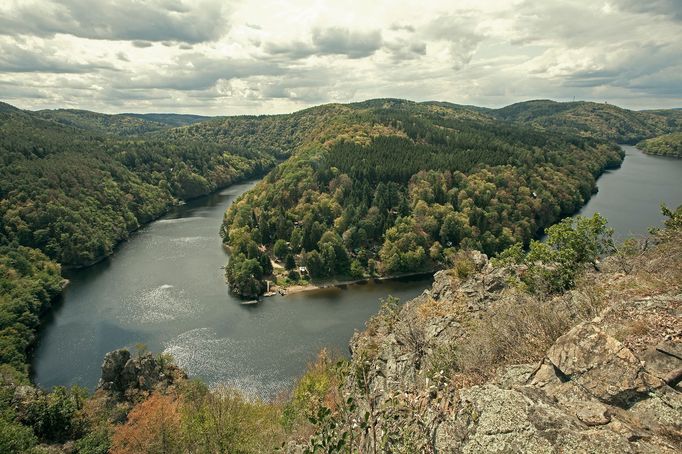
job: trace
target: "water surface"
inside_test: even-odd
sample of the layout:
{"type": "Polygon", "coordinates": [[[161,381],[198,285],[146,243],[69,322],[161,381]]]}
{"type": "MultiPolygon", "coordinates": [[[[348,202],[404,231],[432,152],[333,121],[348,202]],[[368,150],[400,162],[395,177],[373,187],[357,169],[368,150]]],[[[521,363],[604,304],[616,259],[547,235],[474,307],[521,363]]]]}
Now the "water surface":
{"type": "Polygon", "coordinates": [[[622,239],[631,236],[640,237],[646,235],[650,226],[660,227],[664,217],[661,213],[660,204],[665,203],[669,208],[674,208],[682,204],[682,159],[648,155],[633,146],[621,145],[627,155],[620,168],[605,172],[598,180],[597,184],[599,191],[588,202],[578,214],[590,216],[597,212],[608,219],[610,227],[615,228],[615,238],[622,239]]]}
{"type": "Polygon", "coordinates": [[[255,182],[233,186],[217,194],[192,201],[137,232],[104,262],[70,274],[71,283],[64,293],[62,302],[46,322],[34,355],[33,368],[35,382],[44,387],[77,384],[93,388],[99,380],[102,357],[109,351],[142,343],[155,352],[170,352],[191,376],[199,377],[210,384],[226,384],[269,398],[287,388],[323,347],[345,352],[354,329],[362,329],[366,320],[378,311],[379,299],[391,294],[407,301],[430,286],[431,278],[373,283],[267,298],[258,305],[243,306],[238,299],[228,294],[223,268],[228,258],[222,247],[218,232],[225,209],[238,195],[251,188],[255,182]]]}
{"type": "MultiPolygon", "coordinates": [[[[210,384],[227,384],[264,397],[271,397],[289,386],[323,346],[344,352],[354,330],[363,328],[366,320],[378,310],[379,299],[391,294],[407,301],[431,285],[431,279],[374,283],[268,298],[257,306],[245,306],[228,294],[221,267],[228,261],[217,233],[224,211],[238,195],[252,187],[254,182],[234,186],[217,194],[193,201],[137,232],[108,259],[90,268],[72,273],[61,304],[46,323],[34,356],[34,380],[42,386],[79,384],[91,388],[97,384],[103,355],[109,351],[143,342],[150,350],[170,352],[190,375],[201,378],[210,384]]],[[[589,215],[597,211],[607,217],[619,236],[646,234],[648,226],[659,224],[661,219],[659,205],[662,201],[672,207],[682,204],[682,160],[646,155],[633,147],[625,146],[626,158],[621,168],[607,172],[598,180],[599,191],[580,212],[589,215]]]]}

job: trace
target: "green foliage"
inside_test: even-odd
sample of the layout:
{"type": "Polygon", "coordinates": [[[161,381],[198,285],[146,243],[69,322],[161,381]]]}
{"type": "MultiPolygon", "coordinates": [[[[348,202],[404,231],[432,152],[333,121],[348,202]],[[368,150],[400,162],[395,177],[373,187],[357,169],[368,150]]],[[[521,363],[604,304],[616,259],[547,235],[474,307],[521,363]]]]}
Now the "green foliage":
{"type": "Polygon", "coordinates": [[[385,275],[430,270],[446,262],[449,248],[479,249],[491,256],[518,242],[527,244],[544,228],[579,209],[595,190],[595,179],[605,168],[620,163],[622,155],[619,149],[590,138],[544,132],[538,129],[496,120],[490,116],[467,109],[431,103],[418,104],[399,100],[382,100],[335,107],[337,111],[306,140],[301,142],[290,159],[278,166],[254,189],[235,202],[226,214],[222,230],[226,241],[233,249],[245,236],[269,249],[288,241],[293,255],[307,250],[300,261],[308,267],[313,277],[359,274],[360,267],[385,275]],[[351,270],[353,259],[359,263],[351,270]]]}
{"type": "Polygon", "coordinates": [[[290,253],[286,255],[285,262],[285,268],[288,270],[294,270],[296,267],[296,263],[295,258],[293,254],[290,253]]]}
{"type": "Polygon", "coordinates": [[[204,385],[195,381],[186,384],[181,393],[181,403],[180,439],[178,452],[196,452],[247,453],[273,452],[283,438],[283,431],[280,425],[280,412],[277,406],[258,401],[249,401],[234,390],[222,389],[211,391],[204,385]]]}
{"type": "Polygon", "coordinates": [[[637,147],[646,153],[656,155],[676,157],[682,157],[682,132],[676,132],[645,140],[637,144],[637,147]]]}
{"type": "Polygon", "coordinates": [[[682,230],[682,205],[678,206],[674,212],[662,203],[661,208],[662,214],[668,218],[664,222],[665,228],[672,230],[682,230]]]}
{"type": "Polygon", "coordinates": [[[107,454],[111,446],[111,430],[107,427],[101,427],[88,432],[85,436],[79,439],[75,442],[75,446],[77,454],[107,454]]]}
{"type": "Polygon", "coordinates": [[[37,444],[37,440],[31,428],[14,421],[10,418],[0,417],[0,452],[7,453],[20,453],[25,452],[37,444]]]}
{"type": "Polygon", "coordinates": [[[163,130],[176,126],[183,126],[207,119],[208,117],[193,115],[159,114],[123,114],[111,115],[81,110],[70,109],[41,110],[34,114],[40,117],[62,125],[78,129],[85,133],[94,132],[105,135],[128,136],[163,130]]]}
{"type": "Polygon", "coordinates": [[[361,279],[365,276],[365,271],[361,264],[358,260],[354,260],[351,262],[350,271],[350,276],[355,279],[361,279]]]}
{"type": "Polygon", "coordinates": [[[282,259],[283,259],[289,255],[289,249],[288,245],[286,241],[282,239],[278,239],[275,243],[273,249],[273,253],[277,258],[282,259]]]}
{"type": "Polygon", "coordinates": [[[232,257],[226,268],[226,275],[230,288],[235,293],[247,297],[254,297],[260,295],[264,290],[262,279],[264,275],[263,268],[257,259],[248,258],[242,253],[232,257]]]}
{"type": "Polygon", "coordinates": [[[85,423],[80,414],[87,394],[85,389],[74,386],[70,389],[63,387],[56,387],[49,393],[44,394],[40,393],[29,405],[26,414],[21,416],[24,423],[32,427],[36,435],[42,440],[53,442],[63,442],[67,440],[79,438],[84,433],[85,423]]]}
{"type": "Polygon", "coordinates": [[[325,267],[323,259],[318,251],[314,250],[306,254],[305,259],[305,264],[308,270],[309,274],[313,277],[321,277],[325,276],[327,271],[325,267]]]}
{"type": "Polygon", "coordinates": [[[543,241],[532,241],[528,252],[524,255],[519,244],[513,246],[501,254],[496,261],[498,265],[525,264],[525,270],[520,277],[522,282],[526,285],[531,292],[542,295],[562,292],[574,286],[576,278],[585,265],[595,266],[599,258],[614,251],[614,245],[612,239],[613,230],[608,228],[606,219],[596,213],[591,217],[578,216],[574,218],[567,218],[545,230],[548,237],[543,241]]]}
{"type": "Polygon", "coordinates": [[[49,308],[52,301],[61,290],[62,282],[60,267],[39,251],[32,248],[0,246],[0,363],[11,367],[22,375],[27,376],[27,350],[33,342],[36,330],[39,324],[39,316],[49,308]]]}
{"type": "Polygon", "coordinates": [[[621,143],[637,143],[643,139],[682,129],[682,113],[673,110],[665,111],[632,111],[604,103],[582,102],[560,103],[547,100],[534,100],[515,104],[490,112],[496,117],[502,119],[536,124],[540,126],[573,134],[587,135],[621,143]]]}
{"type": "Polygon", "coordinates": [[[133,116],[109,116],[79,111],[55,111],[36,113],[11,108],[0,113],[0,216],[3,226],[0,236],[0,244],[14,243],[39,249],[63,265],[84,266],[110,254],[117,243],[126,239],[131,231],[159,216],[178,201],[200,196],[233,183],[262,173],[274,164],[283,151],[271,152],[233,148],[231,144],[235,132],[221,129],[217,137],[191,138],[179,133],[131,138],[116,134],[117,128],[108,129],[109,120],[116,123],[150,124],[133,116]],[[106,126],[98,127],[102,120],[106,126]]]}

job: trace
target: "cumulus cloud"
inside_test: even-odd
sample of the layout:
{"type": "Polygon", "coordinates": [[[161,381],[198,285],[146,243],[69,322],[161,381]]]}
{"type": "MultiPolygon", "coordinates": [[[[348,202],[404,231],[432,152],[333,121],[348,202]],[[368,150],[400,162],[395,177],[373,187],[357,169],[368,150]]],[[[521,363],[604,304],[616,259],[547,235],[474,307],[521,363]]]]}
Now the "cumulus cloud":
{"type": "Polygon", "coordinates": [[[634,12],[645,13],[664,16],[670,18],[680,21],[682,21],[682,4],[677,0],[649,0],[645,1],[633,0],[615,0],[615,6],[626,10],[630,10],[634,12]]]}
{"type": "Polygon", "coordinates": [[[59,33],[94,39],[154,41],[174,41],[192,43],[217,40],[227,32],[227,12],[222,2],[163,0],[138,1],[134,0],[105,0],[101,1],[81,0],[36,0],[30,1],[10,2],[10,6],[5,6],[0,21],[0,34],[11,35],[30,35],[48,37],[59,33]]]}
{"type": "Polygon", "coordinates": [[[9,45],[5,44],[0,46],[0,72],[11,73],[69,73],[73,74],[84,73],[91,73],[100,70],[106,70],[113,71],[117,69],[109,63],[99,62],[93,62],[83,63],[74,61],[57,55],[56,50],[47,47],[35,48],[27,48],[16,45],[9,45]]]}
{"type": "Polygon", "coordinates": [[[682,37],[682,9],[678,0],[636,0],[516,1],[428,0],[415,7],[413,2],[346,0],[242,0],[236,3],[219,0],[6,0],[0,3],[0,97],[27,108],[76,107],[105,111],[180,111],[210,114],[263,113],[286,112],[325,102],[350,102],[376,97],[398,97],[419,100],[439,100],[496,107],[531,98],[607,100],[630,108],[682,107],[682,56],[678,50],[682,37]]]}
{"type": "Polygon", "coordinates": [[[183,54],[172,63],[151,69],[127,79],[119,78],[111,84],[115,88],[138,89],[204,90],[211,88],[220,80],[229,80],[239,78],[249,78],[255,76],[278,76],[283,75],[284,71],[279,65],[269,62],[264,62],[245,59],[235,59],[227,57],[211,57],[198,53],[183,54]]]}
{"type": "Polygon", "coordinates": [[[302,41],[295,41],[286,43],[268,42],[263,45],[264,52],[276,56],[283,56],[293,59],[300,59],[309,57],[313,55],[321,56],[330,55],[342,55],[351,58],[364,58],[370,56],[382,47],[382,36],[380,30],[360,31],[354,31],[347,28],[333,27],[329,28],[316,28],[312,30],[310,42],[302,41]]]}
{"type": "Polygon", "coordinates": [[[351,58],[363,58],[371,55],[381,47],[382,41],[381,31],[377,30],[371,30],[366,32],[358,31],[352,31],[346,28],[334,27],[323,29],[314,29],[312,39],[315,46],[322,54],[338,54],[345,55],[351,58]]]}

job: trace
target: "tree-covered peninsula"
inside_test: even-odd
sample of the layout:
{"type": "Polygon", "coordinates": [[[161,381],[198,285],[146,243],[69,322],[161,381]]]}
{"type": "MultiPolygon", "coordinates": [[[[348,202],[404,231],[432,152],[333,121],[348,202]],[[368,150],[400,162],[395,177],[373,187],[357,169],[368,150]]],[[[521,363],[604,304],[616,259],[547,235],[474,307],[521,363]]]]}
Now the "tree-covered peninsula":
{"type": "Polygon", "coordinates": [[[542,229],[580,208],[595,190],[595,180],[604,169],[619,165],[623,155],[616,146],[588,136],[559,132],[499,119],[484,111],[441,103],[419,103],[397,100],[378,100],[333,107],[335,115],[329,115],[329,107],[302,112],[303,118],[327,114],[327,119],[297,148],[291,158],[271,172],[262,182],[230,207],[221,231],[233,254],[226,271],[232,290],[247,297],[263,293],[266,278],[290,283],[306,278],[383,276],[432,270],[448,265],[459,249],[476,249],[492,255],[517,242],[527,243],[542,229]],[[272,279],[274,257],[281,265],[272,279]]]}
{"type": "MultiPolygon", "coordinates": [[[[239,293],[251,295],[263,292],[263,280],[274,268],[290,282],[300,280],[300,269],[315,277],[346,275],[351,278],[431,270],[457,263],[457,273],[466,274],[466,260],[455,260],[461,249],[478,249],[493,255],[511,244],[526,243],[543,228],[580,207],[594,190],[596,177],[606,167],[619,165],[623,154],[598,129],[558,127],[528,118],[501,116],[500,111],[441,103],[415,103],[397,100],[377,100],[347,105],[325,105],[286,115],[207,118],[183,115],[108,115],[76,110],[30,112],[0,102],[0,451],[17,452],[28,450],[37,443],[57,443],[78,439],[76,452],[105,452],[112,438],[108,423],[101,427],[88,415],[97,415],[97,399],[86,400],[82,390],[58,388],[47,394],[30,386],[28,356],[41,320],[65,284],[60,268],[86,266],[111,253],[133,230],[165,213],[171,206],[265,172],[282,162],[251,192],[243,196],[227,214],[221,231],[234,256],[226,270],[231,286],[239,293]]],[[[610,127],[623,118],[618,130],[633,137],[653,137],[677,128],[677,111],[625,112],[621,118],[598,115],[610,127]]]]}
{"type": "Polygon", "coordinates": [[[664,135],[649,139],[644,140],[637,144],[637,147],[648,154],[673,157],[682,158],[682,132],[678,132],[664,135]]]}

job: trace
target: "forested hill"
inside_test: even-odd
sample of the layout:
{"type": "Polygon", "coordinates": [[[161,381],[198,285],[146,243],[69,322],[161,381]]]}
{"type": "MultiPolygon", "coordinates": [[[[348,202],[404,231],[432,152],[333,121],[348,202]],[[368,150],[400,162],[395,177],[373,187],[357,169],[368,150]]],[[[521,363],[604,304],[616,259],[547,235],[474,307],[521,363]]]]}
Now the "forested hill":
{"type": "Polygon", "coordinates": [[[116,245],[141,225],[154,219],[180,201],[206,194],[244,179],[261,175],[290,152],[271,137],[260,137],[258,142],[244,147],[242,135],[252,134],[241,120],[231,120],[217,132],[203,136],[180,133],[166,134],[170,123],[191,121],[195,118],[155,117],[151,120],[129,116],[110,116],[80,111],[29,112],[0,102],[0,381],[7,376],[14,383],[28,380],[27,350],[33,341],[41,317],[61,290],[60,265],[75,266],[87,265],[111,253],[116,245]]]}
{"type": "Polygon", "coordinates": [[[3,225],[2,242],[38,248],[62,264],[78,266],[89,263],[110,253],[117,242],[126,238],[129,232],[159,215],[177,201],[203,195],[241,179],[262,173],[276,163],[276,157],[265,149],[246,149],[209,138],[195,139],[175,138],[149,135],[126,138],[113,134],[101,134],[102,125],[90,127],[84,121],[72,126],[46,118],[44,114],[5,108],[0,114],[0,215],[3,225]]]}
{"type": "Polygon", "coordinates": [[[34,115],[63,125],[72,127],[87,133],[98,133],[104,135],[136,135],[188,125],[209,119],[210,117],[195,115],[169,114],[119,114],[111,115],[83,110],[67,109],[57,109],[55,110],[44,110],[33,113],[34,115]]]}
{"type": "Polygon", "coordinates": [[[647,139],[637,144],[637,147],[649,154],[682,158],[682,132],[677,132],[663,135],[655,138],[647,139]]]}
{"type": "Polygon", "coordinates": [[[595,139],[496,119],[486,112],[442,103],[416,103],[398,100],[375,100],[338,107],[332,123],[326,122],[310,141],[299,146],[294,156],[271,172],[265,180],[229,208],[222,232],[234,255],[226,271],[232,290],[250,297],[263,291],[262,279],[272,272],[269,255],[277,256],[291,272],[276,277],[280,283],[290,283],[301,278],[295,270],[304,265],[313,278],[335,276],[363,277],[378,274],[389,275],[435,269],[451,262],[458,249],[479,249],[491,255],[518,241],[528,242],[538,231],[581,207],[595,189],[595,179],[606,167],[619,165],[622,156],[617,146],[595,139]]]}
{"type": "Polygon", "coordinates": [[[613,105],[582,101],[561,103],[548,100],[534,100],[515,104],[499,109],[491,109],[486,112],[501,120],[533,124],[551,130],[557,130],[572,134],[599,138],[619,143],[635,144],[641,140],[676,131],[682,131],[682,110],[665,110],[634,111],[621,108],[613,105]]]}

